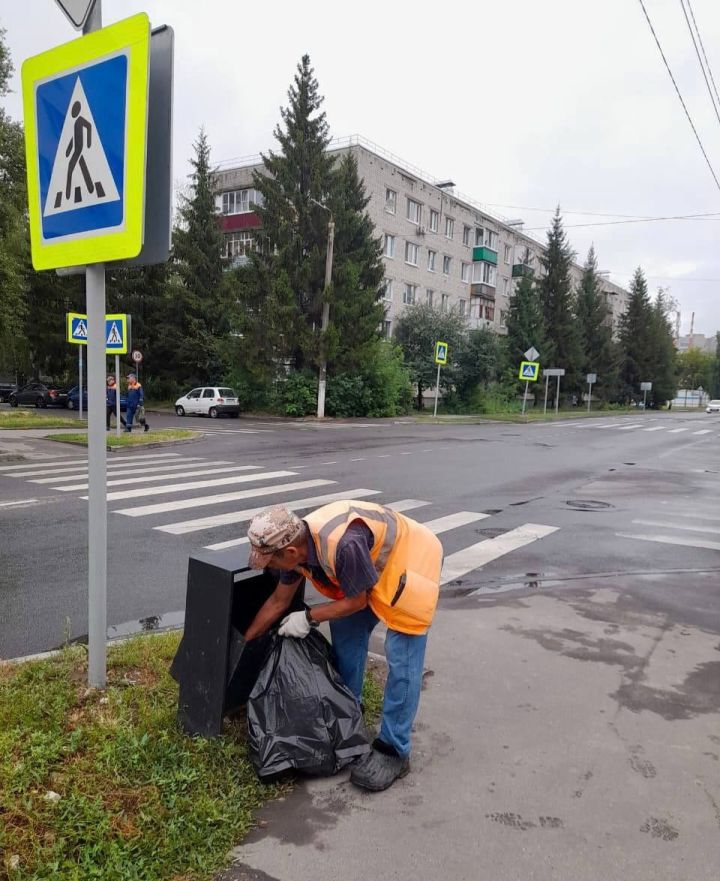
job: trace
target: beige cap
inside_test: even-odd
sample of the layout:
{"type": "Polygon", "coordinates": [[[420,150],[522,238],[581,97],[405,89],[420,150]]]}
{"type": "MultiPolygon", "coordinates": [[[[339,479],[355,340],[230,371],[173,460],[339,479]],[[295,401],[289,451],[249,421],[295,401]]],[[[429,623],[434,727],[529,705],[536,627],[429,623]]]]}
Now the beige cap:
{"type": "Polygon", "coordinates": [[[291,543],[300,534],[303,525],[302,520],[285,506],[276,506],[254,517],[248,529],[248,538],[252,548],[249,559],[250,567],[256,569],[261,569],[266,567],[274,553],[291,543]]]}

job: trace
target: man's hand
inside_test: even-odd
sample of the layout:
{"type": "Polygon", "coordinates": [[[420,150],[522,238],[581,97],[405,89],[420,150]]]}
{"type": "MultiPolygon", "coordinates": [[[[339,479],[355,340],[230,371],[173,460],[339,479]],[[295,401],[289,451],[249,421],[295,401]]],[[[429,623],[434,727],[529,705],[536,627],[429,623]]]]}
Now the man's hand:
{"type": "Polygon", "coordinates": [[[310,633],[311,627],[306,615],[305,611],[298,611],[292,613],[284,618],[279,629],[279,635],[286,637],[304,638],[310,633]]]}

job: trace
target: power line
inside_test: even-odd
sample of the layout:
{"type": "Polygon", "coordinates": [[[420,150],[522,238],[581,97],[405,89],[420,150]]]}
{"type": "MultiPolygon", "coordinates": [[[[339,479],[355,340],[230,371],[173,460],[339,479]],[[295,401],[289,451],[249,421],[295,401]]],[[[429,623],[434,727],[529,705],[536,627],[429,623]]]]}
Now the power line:
{"type": "MultiPolygon", "coordinates": [[[[720,212],[708,213],[681,215],[653,217],[589,223],[571,224],[563,224],[563,228],[567,229],[571,228],[592,227],[652,222],[697,219],[708,219],[720,217],[720,212]]],[[[551,225],[547,225],[539,227],[532,227],[522,230],[528,232],[548,229],[551,225]]]]}
{"type": "MultiPolygon", "coordinates": [[[[585,216],[607,217],[637,219],[648,219],[644,216],[622,214],[614,213],[603,213],[587,211],[575,211],[562,209],[563,216],[575,214],[585,216]]],[[[526,206],[508,205],[501,203],[492,203],[486,202],[485,204],[492,207],[506,208],[514,210],[534,211],[554,214],[557,208],[541,208],[526,206]]]]}
{"type": "Polygon", "coordinates": [[[711,67],[709,63],[699,29],[694,14],[690,0],[686,0],[689,11],[699,40],[706,66],[712,82],[718,106],[720,106],[720,98],[711,67]]]}
{"type": "Polygon", "coordinates": [[[710,161],[685,103],[664,53],[649,16],[643,0],[638,0],[641,6],[648,24],[664,63],[694,134],[703,155],[717,187],[720,191],[720,183],[710,161]]]}
{"type": "Polygon", "coordinates": [[[695,51],[706,85],[714,112],[720,124],[720,113],[705,69],[695,35],[693,31],[685,4],[685,0],[680,0],[680,4],[688,27],[695,51]]]}

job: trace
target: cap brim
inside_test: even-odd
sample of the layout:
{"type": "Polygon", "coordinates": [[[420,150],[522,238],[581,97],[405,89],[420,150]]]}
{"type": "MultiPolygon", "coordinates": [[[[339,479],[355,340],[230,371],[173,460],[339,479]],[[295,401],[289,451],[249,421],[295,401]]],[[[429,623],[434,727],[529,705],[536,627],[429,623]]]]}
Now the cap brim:
{"type": "Polygon", "coordinates": [[[268,565],[274,554],[274,551],[263,551],[260,549],[252,547],[249,557],[249,564],[252,569],[263,569],[268,565]]]}

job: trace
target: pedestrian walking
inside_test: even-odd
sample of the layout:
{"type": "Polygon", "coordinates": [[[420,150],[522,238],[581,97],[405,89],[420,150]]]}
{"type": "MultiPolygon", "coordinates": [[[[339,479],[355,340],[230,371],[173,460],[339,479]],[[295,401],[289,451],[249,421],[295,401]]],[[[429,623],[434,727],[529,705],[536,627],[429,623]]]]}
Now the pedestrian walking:
{"type": "Polygon", "coordinates": [[[388,668],[380,732],[371,752],[357,761],[349,779],[358,786],[375,791],[385,790],[410,770],[411,729],[419,705],[427,636],[437,604],[443,551],[440,541],[428,528],[401,514],[374,503],[346,500],[325,505],[302,519],[284,506],[276,507],[254,517],[248,529],[251,568],[278,570],[278,584],[245,633],[247,641],[260,636],[284,615],[305,577],[330,601],[283,617],[278,633],[284,637],[304,638],[322,622],[329,621],[335,659],[339,673],[359,701],[361,696],[370,635],[380,620],[386,625],[385,652],[388,668]]]}
{"type": "Polygon", "coordinates": [[[137,382],[136,375],[132,373],[127,375],[127,404],[125,422],[126,430],[129,434],[132,430],[133,422],[136,416],[139,424],[143,425],[145,432],[149,431],[149,426],[145,418],[144,397],[144,392],[141,384],[137,382]]]}
{"type": "MultiPolygon", "coordinates": [[[[115,377],[109,374],[107,378],[106,397],[106,427],[109,431],[111,427],[111,416],[117,412],[117,387],[115,377]]],[[[125,425],[125,421],[121,415],[120,419],[122,424],[125,425]]]]}

